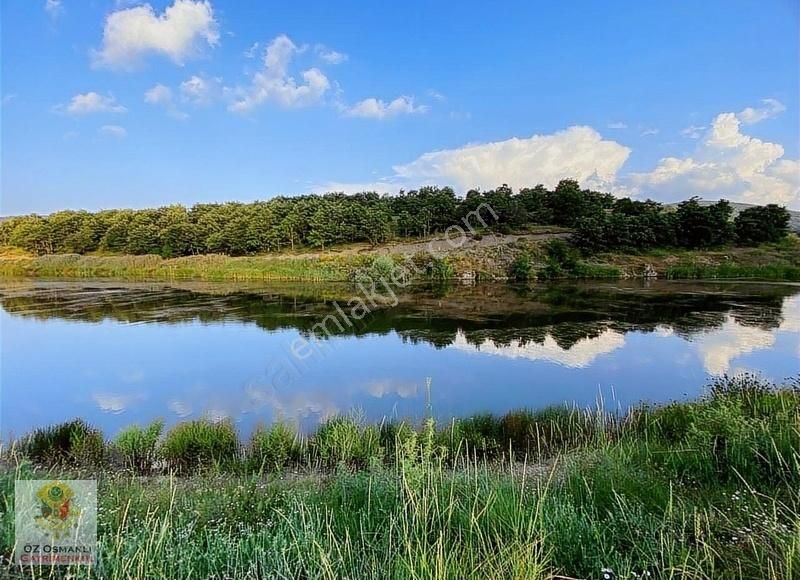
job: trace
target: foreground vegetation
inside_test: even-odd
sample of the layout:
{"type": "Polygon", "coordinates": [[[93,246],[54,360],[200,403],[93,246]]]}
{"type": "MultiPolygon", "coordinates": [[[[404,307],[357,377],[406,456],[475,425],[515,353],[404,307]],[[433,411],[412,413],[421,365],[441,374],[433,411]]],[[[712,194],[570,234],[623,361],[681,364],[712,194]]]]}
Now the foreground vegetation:
{"type": "MultiPolygon", "coordinates": [[[[345,416],[331,419],[306,438],[283,423],[259,430],[242,446],[232,424],[200,421],[179,424],[162,435],[162,424],[131,428],[107,443],[98,431],[80,421],[34,432],[5,453],[7,469],[0,479],[0,550],[10,558],[13,545],[13,479],[69,473],[97,474],[100,480],[99,515],[100,562],[94,573],[101,578],[551,578],[555,575],[598,579],[606,568],[618,578],[796,578],[800,567],[800,382],[778,387],[748,376],[716,380],[701,401],[633,410],[624,415],[563,409],[478,416],[437,427],[430,418],[415,428],[406,422],[366,426],[345,416]]],[[[18,571],[27,578],[50,570],[18,571]]],[[[88,571],[75,569],[73,577],[85,577],[88,571]]]]}

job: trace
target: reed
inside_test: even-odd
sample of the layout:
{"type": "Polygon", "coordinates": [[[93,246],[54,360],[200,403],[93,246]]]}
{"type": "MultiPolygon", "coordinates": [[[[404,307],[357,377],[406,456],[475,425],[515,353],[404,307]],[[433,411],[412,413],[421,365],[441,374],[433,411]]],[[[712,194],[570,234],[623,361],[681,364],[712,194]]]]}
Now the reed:
{"type": "Polygon", "coordinates": [[[690,263],[673,266],[667,269],[666,278],[671,279],[754,279],[800,281],[800,266],[787,264],[741,265],[731,264],[707,265],[690,263]]]}

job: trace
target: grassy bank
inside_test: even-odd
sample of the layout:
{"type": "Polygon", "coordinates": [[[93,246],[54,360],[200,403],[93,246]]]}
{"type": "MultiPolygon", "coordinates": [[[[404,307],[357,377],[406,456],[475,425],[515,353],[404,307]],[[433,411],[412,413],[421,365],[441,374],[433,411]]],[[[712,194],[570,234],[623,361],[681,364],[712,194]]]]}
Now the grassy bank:
{"type": "Polygon", "coordinates": [[[142,256],[64,255],[31,256],[12,249],[0,251],[0,277],[109,278],[134,280],[281,281],[351,281],[363,273],[387,276],[387,263],[401,264],[410,259],[417,267],[416,278],[463,278],[485,280],[512,278],[535,279],[569,278],[590,279],[615,278],[635,278],[654,273],[661,277],[670,278],[800,280],[800,238],[793,234],[781,242],[750,248],[727,248],[691,251],[678,249],[655,250],[636,254],[608,253],[584,258],[570,257],[567,264],[554,263],[547,241],[517,240],[487,247],[472,245],[446,253],[435,260],[412,244],[408,253],[389,253],[393,247],[368,249],[322,252],[315,254],[285,254],[245,257],[205,255],[166,259],[153,255],[142,256]]]}
{"type": "Polygon", "coordinates": [[[0,259],[0,276],[18,277],[112,278],[134,280],[171,280],[192,279],[214,281],[334,281],[348,280],[352,272],[365,264],[369,258],[358,256],[323,256],[319,258],[267,257],[232,257],[220,255],[211,255],[166,259],[154,255],[142,256],[84,256],[76,255],[17,256],[0,259]]]}
{"type": "MultiPolygon", "coordinates": [[[[9,558],[13,544],[13,479],[69,473],[99,474],[100,578],[551,578],[555,575],[599,579],[603,568],[613,569],[616,578],[796,578],[800,572],[800,394],[796,384],[777,387],[749,377],[716,381],[701,401],[634,410],[623,416],[558,409],[479,416],[437,427],[429,420],[415,427],[407,424],[362,425],[347,418],[334,418],[305,438],[283,425],[260,431],[243,444],[230,424],[183,423],[162,434],[160,425],[128,430],[109,443],[88,425],[76,423],[34,433],[5,454],[7,469],[0,479],[0,550],[9,558]]],[[[27,578],[50,570],[28,570],[27,578]]],[[[86,577],[86,570],[72,570],[76,577],[86,577]]]]}
{"type": "Polygon", "coordinates": [[[653,250],[640,254],[599,254],[594,258],[599,261],[619,267],[624,277],[636,277],[649,268],[661,277],[672,279],[751,279],[800,281],[800,237],[793,234],[780,242],[753,247],[719,248],[700,251],[690,251],[678,249],[653,250]]]}

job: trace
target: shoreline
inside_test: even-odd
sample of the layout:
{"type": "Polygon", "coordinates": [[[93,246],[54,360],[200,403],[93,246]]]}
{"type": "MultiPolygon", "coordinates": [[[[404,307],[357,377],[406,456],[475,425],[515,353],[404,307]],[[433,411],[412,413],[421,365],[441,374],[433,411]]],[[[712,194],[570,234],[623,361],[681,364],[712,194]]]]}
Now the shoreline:
{"type": "MultiPolygon", "coordinates": [[[[477,416],[440,428],[427,420],[413,427],[364,425],[342,418],[331,419],[306,441],[304,451],[297,451],[295,434],[284,427],[264,429],[243,454],[237,451],[235,433],[221,423],[190,429],[177,426],[162,436],[145,427],[107,444],[86,424],[67,437],[39,437],[39,444],[6,452],[0,479],[0,552],[9,563],[13,545],[13,491],[15,479],[97,477],[99,485],[99,567],[104,578],[123,580],[135,569],[140,577],[247,578],[278,577],[334,578],[601,577],[601,569],[612,569],[617,578],[670,577],[793,578],[800,564],[800,382],[773,385],[747,375],[713,380],[703,398],[691,402],[636,408],[621,418],[595,412],[566,411],[512,412],[502,417],[477,416]],[[86,463],[101,447],[127,450],[128,467],[86,463]],[[68,462],[39,467],[29,454],[36,449],[52,459],[54,451],[66,451],[68,462]],[[165,456],[172,458],[165,469],[152,469],[165,456]],[[508,457],[518,443],[526,452],[508,457]]],[[[9,577],[29,577],[37,571],[2,564],[9,577]]],[[[87,568],[71,567],[74,578],[89,578],[87,568]]]]}
{"type": "Polygon", "coordinates": [[[569,268],[550,269],[543,244],[526,240],[460,249],[434,258],[424,253],[390,253],[392,246],[349,253],[345,251],[295,255],[287,254],[235,257],[211,254],[174,258],[155,256],[51,254],[37,257],[16,253],[0,255],[0,278],[21,277],[106,279],[145,281],[189,280],[242,282],[261,281],[330,282],[351,282],[362,276],[371,277],[385,276],[388,268],[414,265],[414,281],[514,281],[514,268],[518,261],[524,260],[527,280],[558,279],[612,279],[647,278],[725,280],[777,280],[800,281],[800,238],[792,236],[781,243],[749,248],[721,248],[703,251],[665,249],[638,254],[606,253],[579,260],[569,268]]]}

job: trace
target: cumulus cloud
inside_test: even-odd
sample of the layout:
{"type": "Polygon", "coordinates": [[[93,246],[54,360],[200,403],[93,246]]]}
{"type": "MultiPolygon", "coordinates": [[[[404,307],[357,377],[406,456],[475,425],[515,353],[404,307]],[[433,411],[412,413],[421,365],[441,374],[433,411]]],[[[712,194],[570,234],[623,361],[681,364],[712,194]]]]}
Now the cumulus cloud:
{"type": "MultiPolygon", "coordinates": [[[[684,200],[693,195],[699,195],[708,199],[726,199],[751,203],[777,203],[800,208],[800,161],[784,158],[784,147],[741,133],[742,118],[753,119],[779,113],[781,106],[767,99],[763,108],[719,114],[708,127],[692,125],[683,131],[684,136],[698,139],[697,149],[690,157],[663,157],[651,171],[625,174],[620,172],[632,150],[614,140],[603,138],[594,128],[579,125],[556,133],[486,143],[468,144],[458,148],[427,152],[409,163],[393,166],[393,173],[368,182],[328,182],[314,187],[314,191],[364,191],[395,192],[428,184],[452,185],[462,192],[472,188],[488,189],[506,183],[516,188],[542,183],[551,188],[564,178],[575,178],[584,186],[621,195],[645,196],[664,201],[684,200]]],[[[382,113],[379,103],[369,103],[361,113],[378,116],[382,113]]]]}
{"type": "Polygon", "coordinates": [[[327,77],[317,68],[309,68],[301,73],[301,83],[289,74],[289,66],[294,56],[304,49],[299,47],[286,35],[280,35],[273,40],[266,49],[263,59],[263,68],[253,75],[249,86],[227,90],[235,98],[228,109],[238,112],[249,111],[266,102],[273,102],[284,107],[298,107],[311,105],[320,102],[331,85],[327,77]]]}
{"type": "Polygon", "coordinates": [[[414,98],[406,96],[400,96],[388,103],[375,98],[368,98],[361,101],[350,107],[343,107],[342,112],[345,116],[375,119],[384,119],[401,115],[412,114],[419,114],[427,112],[429,108],[424,105],[414,106],[414,98]]]}
{"type": "Polygon", "coordinates": [[[105,96],[93,91],[76,95],[65,105],[59,105],[53,108],[58,112],[64,112],[74,115],[82,115],[96,113],[123,113],[127,111],[125,107],[117,103],[115,99],[112,95],[105,96]]]}
{"type": "Polygon", "coordinates": [[[450,185],[462,192],[473,188],[489,189],[505,183],[513,187],[523,187],[541,183],[552,188],[562,179],[574,178],[586,187],[608,190],[619,188],[616,180],[618,172],[629,156],[630,149],[612,140],[607,140],[591,127],[576,126],[557,133],[485,143],[469,144],[459,148],[428,152],[407,164],[394,166],[392,175],[370,182],[329,182],[315,187],[314,191],[363,191],[396,192],[400,189],[411,189],[427,184],[450,185]]]}
{"type": "Polygon", "coordinates": [[[778,203],[793,206],[800,206],[800,163],[796,160],[784,159],[784,150],[781,145],[765,141],[742,133],[741,126],[745,122],[752,123],[779,112],[782,106],[776,101],[766,100],[766,106],[760,109],[748,108],[738,114],[730,112],[718,114],[692,156],[684,158],[668,157],[662,159],[651,172],[631,174],[627,179],[634,189],[650,197],[667,200],[684,199],[694,194],[711,199],[721,198],[750,203],[778,203]]]}
{"type": "Polygon", "coordinates": [[[504,183],[517,187],[541,183],[553,187],[563,178],[575,178],[586,186],[606,188],[614,181],[617,173],[630,154],[630,149],[611,140],[604,140],[600,134],[590,127],[576,126],[553,134],[511,139],[427,153],[408,164],[396,166],[394,170],[400,180],[412,182],[431,182],[453,184],[464,190],[472,188],[491,188],[504,183]]]}
{"type": "Polygon", "coordinates": [[[656,135],[660,132],[659,129],[653,128],[646,128],[641,131],[640,135],[643,136],[652,136],[656,135]]]}
{"type": "Polygon", "coordinates": [[[219,43],[219,32],[210,2],[203,0],[177,0],[161,14],[156,14],[153,8],[148,4],[115,11],[108,15],[105,22],[102,47],[93,53],[93,61],[96,66],[125,70],[137,67],[148,54],[159,54],[167,57],[177,64],[181,64],[205,45],[213,47],[219,43]]]}
{"type": "Polygon", "coordinates": [[[102,135],[117,138],[123,138],[127,136],[127,131],[124,127],[117,125],[104,125],[98,130],[102,135]]]}

